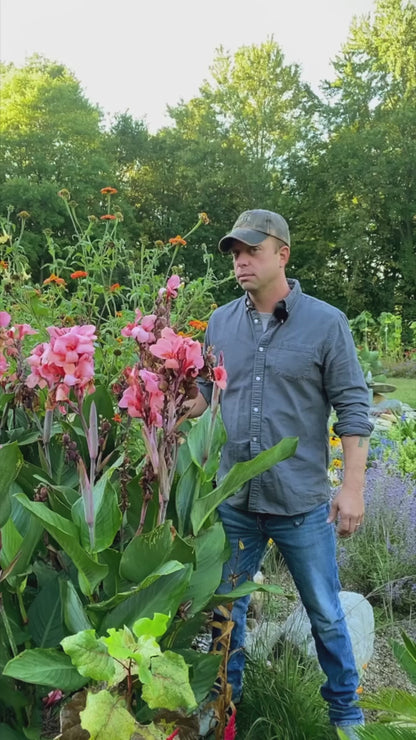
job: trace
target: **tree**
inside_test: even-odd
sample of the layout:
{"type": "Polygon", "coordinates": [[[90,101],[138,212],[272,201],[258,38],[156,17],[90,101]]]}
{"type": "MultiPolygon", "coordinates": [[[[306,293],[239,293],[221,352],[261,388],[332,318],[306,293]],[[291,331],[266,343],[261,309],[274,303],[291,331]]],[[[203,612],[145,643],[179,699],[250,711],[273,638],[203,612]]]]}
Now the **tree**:
{"type": "Polygon", "coordinates": [[[382,311],[393,311],[399,306],[405,322],[415,319],[416,255],[415,223],[416,203],[416,144],[414,134],[416,127],[416,7],[411,3],[404,4],[397,0],[378,0],[373,21],[368,17],[354,24],[348,40],[333,64],[337,75],[334,82],[325,84],[329,104],[324,112],[328,133],[327,141],[320,142],[318,156],[310,157],[303,179],[299,166],[295,172],[296,187],[303,189],[303,232],[305,236],[303,256],[316,238],[323,246],[324,261],[312,266],[313,280],[319,280],[321,271],[326,289],[338,294],[336,301],[352,316],[366,309],[377,315],[382,311]]]}

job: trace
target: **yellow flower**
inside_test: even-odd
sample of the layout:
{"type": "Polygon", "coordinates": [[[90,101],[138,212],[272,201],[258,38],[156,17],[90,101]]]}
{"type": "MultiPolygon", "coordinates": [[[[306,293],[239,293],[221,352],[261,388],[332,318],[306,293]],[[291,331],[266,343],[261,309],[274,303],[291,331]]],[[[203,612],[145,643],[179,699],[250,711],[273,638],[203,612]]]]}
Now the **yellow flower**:
{"type": "Polygon", "coordinates": [[[343,464],[341,459],[335,458],[332,462],[332,466],[335,468],[342,468],[343,464]]]}

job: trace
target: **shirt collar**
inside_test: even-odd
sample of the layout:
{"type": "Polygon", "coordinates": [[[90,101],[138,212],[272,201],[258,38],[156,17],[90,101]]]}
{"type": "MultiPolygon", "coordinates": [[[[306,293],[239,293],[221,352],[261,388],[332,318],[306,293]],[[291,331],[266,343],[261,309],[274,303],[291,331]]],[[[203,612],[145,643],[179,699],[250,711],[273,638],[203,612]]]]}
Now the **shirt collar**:
{"type": "MultiPolygon", "coordinates": [[[[290,292],[286,298],[276,303],[274,308],[279,307],[287,310],[289,314],[302,291],[299,281],[295,279],[289,278],[287,280],[290,290],[290,292]]],[[[247,291],[245,295],[245,303],[246,311],[256,310],[254,305],[247,291]]]]}

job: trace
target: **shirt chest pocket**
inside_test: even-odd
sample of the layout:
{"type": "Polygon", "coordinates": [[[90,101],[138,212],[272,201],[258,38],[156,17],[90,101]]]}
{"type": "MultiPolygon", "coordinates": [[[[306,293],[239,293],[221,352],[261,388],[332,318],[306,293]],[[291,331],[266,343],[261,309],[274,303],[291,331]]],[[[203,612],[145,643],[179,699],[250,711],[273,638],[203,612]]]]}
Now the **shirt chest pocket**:
{"type": "Polygon", "coordinates": [[[289,346],[280,346],[279,348],[269,349],[267,353],[266,366],[269,371],[273,374],[294,380],[311,377],[314,365],[314,355],[313,350],[300,346],[293,345],[289,346]]]}

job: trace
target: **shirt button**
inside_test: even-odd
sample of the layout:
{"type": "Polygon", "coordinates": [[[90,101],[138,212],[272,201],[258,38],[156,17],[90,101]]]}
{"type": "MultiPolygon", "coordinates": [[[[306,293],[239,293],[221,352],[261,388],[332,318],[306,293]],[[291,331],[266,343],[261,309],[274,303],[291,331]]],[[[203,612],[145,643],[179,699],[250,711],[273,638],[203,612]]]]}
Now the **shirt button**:
{"type": "Polygon", "coordinates": [[[259,347],[259,351],[262,352],[264,351],[264,347],[259,347]]]}
{"type": "Polygon", "coordinates": [[[261,379],[261,377],[260,376],[256,376],[256,381],[260,381],[261,379]]]}
{"type": "Polygon", "coordinates": [[[254,319],[254,323],[258,323],[259,320],[256,318],[254,319]]]}
{"type": "Polygon", "coordinates": [[[255,436],[253,436],[252,439],[252,441],[256,442],[257,441],[257,437],[255,436]]]}
{"type": "Polygon", "coordinates": [[[258,407],[254,407],[253,410],[254,412],[258,412],[258,407]]]}

